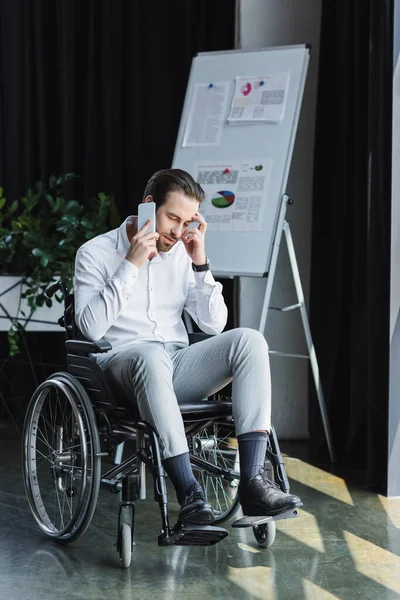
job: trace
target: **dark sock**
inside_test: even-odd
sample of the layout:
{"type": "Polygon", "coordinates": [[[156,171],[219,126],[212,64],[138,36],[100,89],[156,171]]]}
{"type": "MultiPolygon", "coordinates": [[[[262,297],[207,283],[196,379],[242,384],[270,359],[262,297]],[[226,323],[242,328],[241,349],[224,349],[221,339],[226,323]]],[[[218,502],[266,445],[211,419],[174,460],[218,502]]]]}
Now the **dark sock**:
{"type": "Polygon", "coordinates": [[[261,467],[264,467],[266,452],[267,448],[268,434],[263,432],[251,432],[238,436],[239,448],[240,470],[241,475],[240,480],[241,485],[246,484],[247,481],[259,473],[261,467]]]}
{"type": "Polygon", "coordinates": [[[189,453],[184,453],[179,455],[165,459],[163,462],[165,469],[175,489],[177,497],[179,503],[182,503],[186,494],[192,485],[197,481],[194,476],[190,462],[189,453]]]}

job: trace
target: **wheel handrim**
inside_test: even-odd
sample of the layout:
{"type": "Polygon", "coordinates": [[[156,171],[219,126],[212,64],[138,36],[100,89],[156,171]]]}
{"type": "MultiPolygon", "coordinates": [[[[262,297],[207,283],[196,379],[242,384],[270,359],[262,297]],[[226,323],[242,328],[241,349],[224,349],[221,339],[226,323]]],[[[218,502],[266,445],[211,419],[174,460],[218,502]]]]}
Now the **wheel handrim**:
{"type": "Polygon", "coordinates": [[[87,440],[86,423],[71,392],[65,382],[57,380],[48,380],[38,388],[31,404],[24,436],[25,478],[25,486],[29,503],[33,514],[40,527],[47,535],[60,538],[69,534],[80,525],[86,513],[82,508],[90,490],[93,458],[90,436],[87,440]]]}

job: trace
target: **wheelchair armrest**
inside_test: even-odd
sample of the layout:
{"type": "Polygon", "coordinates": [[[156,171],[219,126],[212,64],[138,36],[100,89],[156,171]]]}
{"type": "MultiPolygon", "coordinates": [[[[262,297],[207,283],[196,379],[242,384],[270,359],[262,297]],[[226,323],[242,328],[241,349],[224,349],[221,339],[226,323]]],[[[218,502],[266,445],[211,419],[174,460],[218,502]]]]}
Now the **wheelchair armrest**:
{"type": "Polygon", "coordinates": [[[66,340],[65,344],[68,351],[78,351],[88,353],[102,353],[107,352],[113,348],[110,343],[106,341],[95,341],[73,340],[66,340]]]}
{"type": "Polygon", "coordinates": [[[200,332],[193,332],[195,333],[190,333],[188,334],[189,340],[189,345],[206,340],[207,339],[214,337],[214,335],[204,334],[206,333],[200,332]]]}

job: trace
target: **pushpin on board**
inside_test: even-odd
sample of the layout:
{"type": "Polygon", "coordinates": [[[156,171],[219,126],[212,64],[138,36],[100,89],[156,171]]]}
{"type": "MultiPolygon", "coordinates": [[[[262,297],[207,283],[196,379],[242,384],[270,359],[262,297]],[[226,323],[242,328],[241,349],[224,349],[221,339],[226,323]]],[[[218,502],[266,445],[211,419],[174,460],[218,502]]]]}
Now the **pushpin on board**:
{"type": "Polygon", "coordinates": [[[264,85],[264,81],[262,79],[260,82],[260,86],[263,86],[264,85]]]}
{"type": "Polygon", "coordinates": [[[213,83],[212,83],[210,83],[208,87],[209,87],[210,90],[214,85],[213,83]]]}
{"type": "Polygon", "coordinates": [[[225,175],[226,174],[230,173],[230,169],[228,168],[227,167],[224,171],[225,175]]]}

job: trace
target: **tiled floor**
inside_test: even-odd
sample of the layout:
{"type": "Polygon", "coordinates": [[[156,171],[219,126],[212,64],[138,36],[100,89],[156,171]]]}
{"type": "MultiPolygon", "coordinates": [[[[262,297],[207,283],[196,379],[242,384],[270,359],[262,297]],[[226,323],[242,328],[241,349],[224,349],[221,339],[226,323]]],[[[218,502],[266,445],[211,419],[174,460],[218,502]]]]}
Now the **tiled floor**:
{"type": "MultiPolygon", "coordinates": [[[[157,544],[160,523],[157,505],[150,499],[137,503],[137,543],[129,570],[121,570],[114,545],[118,496],[101,492],[97,511],[88,532],[76,543],[64,547],[45,538],[38,529],[29,511],[24,493],[20,461],[20,443],[16,440],[0,441],[0,600],[101,600],[106,599],[131,600],[204,600],[221,598],[247,600],[355,600],[386,600],[400,598],[400,500],[389,500],[358,488],[340,477],[295,458],[286,457],[285,461],[293,492],[301,496],[304,506],[298,518],[278,522],[275,545],[269,550],[259,550],[250,530],[231,529],[227,524],[230,535],[216,546],[159,548],[157,544]]],[[[171,516],[176,515],[177,505],[171,501],[171,516]]]]}

